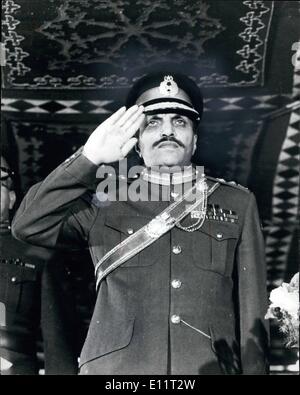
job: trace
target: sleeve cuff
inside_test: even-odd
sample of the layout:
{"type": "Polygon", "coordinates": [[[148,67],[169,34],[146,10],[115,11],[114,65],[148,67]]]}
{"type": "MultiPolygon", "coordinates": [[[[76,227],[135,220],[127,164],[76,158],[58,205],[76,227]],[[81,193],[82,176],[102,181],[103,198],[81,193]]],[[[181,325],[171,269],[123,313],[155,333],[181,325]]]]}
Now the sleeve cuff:
{"type": "Polygon", "coordinates": [[[73,154],[64,162],[65,166],[65,170],[80,183],[87,186],[91,186],[95,183],[98,166],[92,162],[83,155],[83,146],[73,154]]]}

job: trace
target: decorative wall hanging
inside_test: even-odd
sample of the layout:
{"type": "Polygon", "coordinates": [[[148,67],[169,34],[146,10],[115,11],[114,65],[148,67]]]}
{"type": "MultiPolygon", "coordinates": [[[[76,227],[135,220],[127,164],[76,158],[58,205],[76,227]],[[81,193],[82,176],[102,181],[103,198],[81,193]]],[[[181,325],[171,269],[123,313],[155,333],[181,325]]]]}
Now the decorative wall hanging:
{"type": "Polygon", "coordinates": [[[194,77],[199,86],[218,87],[240,87],[264,85],[265,61],[269,31],[274,7],[273,1],[250,1],[222,0],[218,1],[188,0],[163,0],[156,2],[148,0],[129,1],[125,0],[112,1],[96,0],[41,0],[37,1],[19,0],[3,0],[3,40],[7,53],[7,64],[4,81],[5,88],[29,88],[33,89],[62,88],[74,89],[117,88],[130,86],[135,78],[161,64],[176,64],[179,69],[183,69],[194,77]]]}

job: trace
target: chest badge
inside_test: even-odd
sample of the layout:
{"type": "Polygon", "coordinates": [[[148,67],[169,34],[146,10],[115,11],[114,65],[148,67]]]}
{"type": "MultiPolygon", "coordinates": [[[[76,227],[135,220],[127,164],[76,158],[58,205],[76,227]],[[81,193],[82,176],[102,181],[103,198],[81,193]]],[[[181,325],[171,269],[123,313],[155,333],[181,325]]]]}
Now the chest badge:
{"type": "Polygon", "coordinates": [[[206,219],[211,220],[219,221],[221,222],[238,223],[239,218],[236,212],[230,209],[221,208],[219,205],[215,204],[208,204],[206,216],[206,219]]]}

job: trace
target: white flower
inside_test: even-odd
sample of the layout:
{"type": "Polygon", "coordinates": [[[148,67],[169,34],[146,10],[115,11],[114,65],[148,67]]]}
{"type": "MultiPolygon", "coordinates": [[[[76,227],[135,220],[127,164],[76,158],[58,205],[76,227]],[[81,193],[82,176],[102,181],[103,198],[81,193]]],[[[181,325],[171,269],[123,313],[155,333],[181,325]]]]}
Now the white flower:
{"type": "Polygon", "coordinates": [[[266,313],[264,318],[267,319],[272,319],[276,318],[273,313],[272,309],[270,307],[267,312],[268,313],[266,313]]]}
{"type": "Polygon", "coordinates": [[[270,300],[272,303],[270,307],[275,308],[273,307],[278,307],[282,310],[286,311],[294,318],[298,317],[299,301],[299,294],[297,291],[289,292],[289,284],[285,283],[283,283],[280,287],[276,288],[272,291],[271,292],[270,296],[270,300]]]}
{"type": "Polygon", "coordinates": [[[295,274],[291,280],[289,286],[291,291],[292,290],[297,290],[295,291],[299,292],[299,272],[295,274]]]}

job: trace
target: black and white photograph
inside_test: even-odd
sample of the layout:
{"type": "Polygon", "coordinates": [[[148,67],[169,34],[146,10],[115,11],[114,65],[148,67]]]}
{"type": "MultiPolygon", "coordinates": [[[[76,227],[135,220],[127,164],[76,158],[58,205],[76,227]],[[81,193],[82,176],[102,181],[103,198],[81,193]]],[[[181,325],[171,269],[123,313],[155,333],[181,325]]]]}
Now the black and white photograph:
{"type": "Polygon", "coordinates": [[[103,390],[200,390],[198,375],[299,375],[299,293],[300,101],[300,1],[205,0],[2,0],[1,73],[1,196],[0,239],[0,376],[100,375],[103,390]]]}

